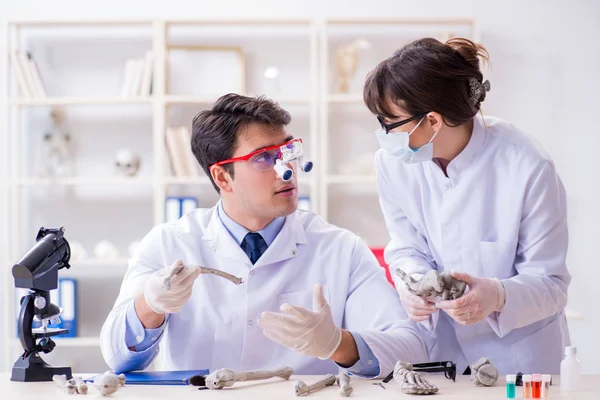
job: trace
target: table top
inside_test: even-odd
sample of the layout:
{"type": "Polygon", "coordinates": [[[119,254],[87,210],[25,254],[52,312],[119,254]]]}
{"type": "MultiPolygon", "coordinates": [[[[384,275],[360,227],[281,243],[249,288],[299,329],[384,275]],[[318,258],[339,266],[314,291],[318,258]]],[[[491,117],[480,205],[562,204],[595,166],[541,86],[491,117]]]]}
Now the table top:
{"type": "MultiPolygon", "coordinates": [[[[297,375],[287,381],[275,378],[264,381],[246,382],[235,383],[233,387],[220,390],[199,390],[194,386],[125,385],[106,399],[175,399],[179,400],[194,399],[251,399],[267,400],[274,399],[297,399],[293,388],[297,380],[302,380],[309,385],[321,379],[323,376],[303,376],[297,375]]],[[[477,399],[506,399],[505,381],[502,377],[493,387],[476,387],[467,376],[459,376],[455,383],[441,375],[427,375],[428,381],[438,386],[439,390],[435,398],[460,400],[477,399]]],[[[4,397],[12,400],[31,399],[77,399],[61,390],[54,382],[10,382],[10,373],[0,373],[0,391],[4,397]]],[[[373,384],[381,381],[352,377],[351,382],[354,390],[349,398],[372,398],[383,399],[416,398],[422,397],[403,394],[398,383],[392,381],[384,385],[385,389],[373,384]]],[[[582,389],[577,392],[561,393],[559,385],[553,384],[550,391],[550,399],[555,400],[566,399],[573,400],[586,399],[584,400],[600,399],[600,375],[583,376],[582,389]]],[[[332,386],[307,395],[310,398],[326,398],[337,399],[341,397],[338,386],[332,386]]],[[[90,385],[88,395],[103,398],[97,390],[90,385]]],[[[517,387],[517,398],[522,398],[521,387],[517,387]]],[[[93,374],[80,374],[85,377],[93,374]]]]}

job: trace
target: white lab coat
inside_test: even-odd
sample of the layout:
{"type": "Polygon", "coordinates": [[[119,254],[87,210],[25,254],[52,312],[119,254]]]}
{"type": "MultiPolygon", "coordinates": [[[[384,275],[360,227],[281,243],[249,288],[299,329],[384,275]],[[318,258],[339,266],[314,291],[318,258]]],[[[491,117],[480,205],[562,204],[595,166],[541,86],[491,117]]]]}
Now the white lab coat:
{"type": "Polygon", "coordinates": [[[391,239],[383,255],[393,271],[397,266],[409,273],[424,273],[431,269],[463,271],[475,276],[499,278],[505,287],[506,301],[502,312],[492,314],[481,322],[466,326],[456,323],[443,311],[438,311],[426,323],[435,334],[436,342],[430,355],[431,359],[456,361],[461,374],[466,365],[486,356],[503,373],[558,373],[564,349],[570,340],[564,311],[567,301],[567,291],[571,278],[565,263],[568,240],[565,191],[551,160],[533,140],[513,126],[498,119],[476,116],[472,136],[466,148],[447,166],[448,178],[434,161],[417,164],[405,164],[381,150],[377,153],[377,181],[381,205],[391,239]]]}
{"type": "MultiPolygon", "coordinates": [[[[278,236],[254,266],[223,225],[214,208],[209,210],[195,210],[184,216],[176,223],[158,225],[143,239],[137,255],[131,259],[119,296],[102,329],[101,346],[104,358],[111,369],[120,370],[117,359],[133,360],[145,356],[128,349],[125,341],[126,311],[150,274],[180,259],[187,263],[217,268],[243,278],[244,283],[238,286],[214,275],[201,275],[195,282],[191,298],[179,313],[170,315],[165,332],[158,340],[165,370],[232,368],[238,370],[264,369],[285,365],[292,367],[297,374],[315,374],[334,373],[339,369],[334,362],[306,356],[269,340],[256,323],[263,311],[279,311],[279,307],[285,302],[312,309],[312,291],[315,283],[321,283],[332,310],[333,318],[337,325],[360,334],[379,361],[381,376],[391,372],[397,360],[426,361],[428,352],[427,331],[407,319],[396,292],[386,279],[384,272],[369,249],[356,235],[326,223],[317,215],[300,210],[288,216],[278,236]]],[[[142,352],[153,352],[154,346],[142,352]]]]}

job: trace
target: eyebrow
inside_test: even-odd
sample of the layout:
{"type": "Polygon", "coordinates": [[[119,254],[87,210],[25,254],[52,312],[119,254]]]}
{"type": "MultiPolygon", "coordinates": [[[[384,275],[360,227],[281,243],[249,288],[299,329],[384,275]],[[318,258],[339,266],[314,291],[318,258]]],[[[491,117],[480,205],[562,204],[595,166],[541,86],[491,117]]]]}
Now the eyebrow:
{"type": "MultiPolygon", "coordinates": [[[[268,145],[257,148],[251,152],[254,152],[270,147],[278,145],[276,144],[270,144],[272,145],[268,145]]],[[[286,137],[283,143],[281,143],[281,145],[295,138],[291,135],[290,135],[286,137]]]]}

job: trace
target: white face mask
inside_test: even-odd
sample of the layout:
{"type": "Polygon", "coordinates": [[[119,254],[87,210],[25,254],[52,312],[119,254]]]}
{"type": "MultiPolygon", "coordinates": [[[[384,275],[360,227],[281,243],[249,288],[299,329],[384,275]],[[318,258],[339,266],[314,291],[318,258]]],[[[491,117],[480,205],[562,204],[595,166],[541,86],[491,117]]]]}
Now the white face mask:
{"type": "Polygon", "coordinates": [[[376,135],[382,149],[399,158],[406,163],[417,163],[431,160],[433,156],[433,140],[437,134],[437,132],[435,132],[430,141],[426,144],[415,150],[411,149],[409,145],[409,137],[418,127],[425,118],[424,116],[415,127],[409,132],[402,131],[398,132],[393,131],[386,134],[385,130],[382,128],[376,130],[376,135]]]}

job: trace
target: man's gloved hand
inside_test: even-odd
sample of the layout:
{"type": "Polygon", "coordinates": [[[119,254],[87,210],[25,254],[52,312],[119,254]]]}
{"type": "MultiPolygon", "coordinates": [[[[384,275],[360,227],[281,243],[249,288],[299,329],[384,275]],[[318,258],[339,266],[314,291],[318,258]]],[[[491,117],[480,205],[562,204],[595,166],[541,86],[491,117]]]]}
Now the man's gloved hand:
{"type": "Polygon", "coordinates": [[[318,284],[314,286],[313,297],[313,311],[301,307],[288,304],[283,304],[280,308],[283,313],[263,312],[257,324],[263,329],[264,335],[275,342],[309,356],[317,357],[323,359],[328,359],[335,353],[341,341],[342,335],[341,330],[333,321],[330,308],[324,296],[322,286],[318,284]]]}
{"type": "Polygon", "coordinates": [[[469,291],[461,297],[455,300],[440,301],[435,305],[439,308],[442,309],[456,321],[464,325],[473,324],[482,320],[493,312],[502,310],[505,302],[505,292],[502,283],[496,278],[488,278],[474,277],[466,273],[452,272],[453,277],[467,283],[469,291]]]}
{"type": "Polygon", "coordinates": [[[152,274],[147,281],[144,288],[144,298],[149,307],[155,312],[159,314],[179,312],[183,306],[191,296],[194,282],[196,278],[200,275],[201,271],[197,266],[185,266],[181,260],[177,260],[169,267],[157,271],[152,274]]]}
{"type": "MultiPolygon", "coordinates": [[[[410,319],[415,322],[419,322],[428,320],[430,315],[437,311],[437,309],[433,302],[429,301],[425,298],[421,297],[415,293],[425,294],[423,279],[423,275],[406,275],[403,271],[398,269],[395,273],[402,279],[396,281],[396,288],[402,304],[410,319]]],[[[441,290],[441,287],[437,283],[437,279],[432,286],[435,286],[435,290],[441,290]]],[[[429,283],[425,286],[430,286],[429,283]]]]}

